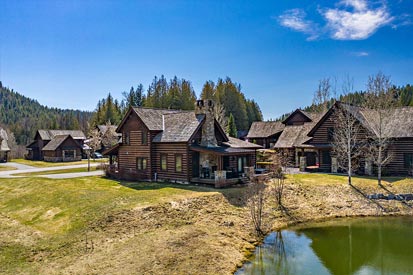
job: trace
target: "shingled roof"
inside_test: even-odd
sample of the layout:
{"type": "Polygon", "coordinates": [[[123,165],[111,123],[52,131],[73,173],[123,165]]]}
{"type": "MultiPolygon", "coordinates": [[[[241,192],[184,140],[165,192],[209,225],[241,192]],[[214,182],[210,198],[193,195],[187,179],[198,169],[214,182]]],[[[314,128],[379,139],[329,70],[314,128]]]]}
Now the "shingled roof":
{"type": "Polygon", "coordinates": [[[259,149],[263,147],[261,146],[256,144],[241,140],[237,138],[232,137],[228,137],[229,140],[227,142],[223,142],[223,144],[229,147],[235,148],[254,149],[259,149]]]}
{"type": "Polygon", "coordinates": [[[286,126],[277,141],[274,147],[277,148],[285,148],[302,147],[306,147],[309,145],[303,144],[312,138],[307,135],[310,131],[317,123],[323,116],[325,114],[309,113],[311,117],[312,121],[305,123],[301,125],[290,125],[286,126]]]}
{"type": "Polygon", "coordinates": [[[281,132],[284,128],[285,126],[282,122],[278,121],[269,121],[265,122],[253,122],[248,133],[247,138],[266,138],[281,132]]]}
{"type": "Polygon", "coordinates": [[[10,149],[8,145],[8,137],[6,131],[4,129],[0,128],[0,151],[6,152],[11,150],[10,149]]]}
{"type": "MultiPolygon", "coordinates": [[[[54,151],[66,140],[70,138],[71,139],[73,139],[71,135],[57,135],[59,136],[55,136],[46,146],[44,146],[42,150],[45,151],[54,151]]],[[[79,146],[80,148],[80,145],[79,146]]]]}
{"type": "Polygon", "coordinates": [[[133,109],[150,131],[163,130],[163,123],[162,116],[168,114],[187,112],[187,111],[172,110],[162,109],[158,109],[139,107],[134,107],[133,109]]]}
{"type": "Polygon", "coordinates": [[[163,123],[164,127],[163,131],[154,137],[153,142],[185,142],[189,141],[198,128],[205,117],[205,115],[195,115],[194,112],[179,112],[177,113],[169,113],[163,114],[163,123]]]}
{"type": "Polygon", "coordinates": [[[48,130],[40,129],[42,130],[38,130],[38,132],[42,140],[52,140],[54,137],[59,136],[67,135],[71,135],[73,139],[77,140],[79,139],[83,140],[87,138],[86,137],[82,130],[48,130]]]}

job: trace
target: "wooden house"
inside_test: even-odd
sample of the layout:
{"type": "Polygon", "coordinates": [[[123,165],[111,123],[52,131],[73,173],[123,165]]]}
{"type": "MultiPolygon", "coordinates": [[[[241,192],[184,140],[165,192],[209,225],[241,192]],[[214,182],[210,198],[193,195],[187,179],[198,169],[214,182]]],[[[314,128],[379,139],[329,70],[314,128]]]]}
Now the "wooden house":
{"type": "Polygon", "coordinates": [[[38,130],[35,135],[34,140],[26,147],[28,151],[26,158],[32,160],[42,160],[55,162],[64,161],[72,161],[81,160],[82,150],[84,141],[86,138],[83,132],[79,130],[38,130]]]}
{"type": "Polygon", "coordinates": [[[8,155],[10,151],[10,149],[8,145],[8,137],[7,133],[4,129],[0,128],[0,162],[7,162],[8,158],[8,155]]]}
{"type": "Polygon", "coordinates": [[[210,184],[219,187],[230,185],[243,179],[245,175],[245,167],[255,166],[255,159],[256,151],[260,146],[234,138],[228,137],[220,125],[214,118],[213,109],[215,104],[210,100],[197,100],[195,111],[165,110],[139,107],[135,108],[130,108],[116,130],[122,134],[122,142],[103,153],[111,157],[117,156],[117,162],[112,164],[110,173],[120,178],[137,180],[183,182],[196,182],[210,184]]]}
{"type": "Polygon", "coordinates": [[[246,137],[247,141],[261,146],[265,149],[271,148],[275,145],[285,126],[282,122],[278,121],[268,121],[264,122],[261,121],[257,122],[253,122],[250,128],[246,137]]]}
{"type": "Polygon", "coordinates": [[[290,156],[290,165],[292,166],[299,167],[300,163],[300,158],[304,156],[306,157],[306,166],[317,166],[319,161],[318,151],[306,143],[310,138],[308,135],[309,131],[312,129],[322,116],[321,114],[305,112],[299,109],[297,109],[282,122],[285,126],[273,148],[279,150],[285,151],[290,156]]]}
{"type": "MultiPolygon", "coordinates": [[[[350,113],[357,121],[360,125],[362,129],[358,137],[372,143],[371,137],[378,134],[374,126],[378,116],[376,111],[346,104],[340,102],[336,102],[308,133],[309,139],[303,143],[318,151],[320,170],[328,172],[337,171],[337,163],[334,157],[333,150],[334,142],[333,144],[334,129],[337,125],[336,110],[340,109],[350,113]]],[[[390,161],[385,167],[384,174],[395,175],[406,175],[412,173],[413,163],[413,107],[401,107],[388,110],[386,117],[385,130],[385,136],[390,140],[387,154],[391,156],[390,161]]],[[[359,160],[360,166],[359,173],[372,174],[374,166],[369,159],[365,158],[359,160]]]]}

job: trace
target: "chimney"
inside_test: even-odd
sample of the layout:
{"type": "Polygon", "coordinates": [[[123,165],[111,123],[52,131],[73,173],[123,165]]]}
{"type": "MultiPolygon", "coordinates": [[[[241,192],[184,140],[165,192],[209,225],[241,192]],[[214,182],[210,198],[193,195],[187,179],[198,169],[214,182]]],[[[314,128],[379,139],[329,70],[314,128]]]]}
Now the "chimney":
{"type": "Polygon", "coordinates": [[[214,108],[214,104],[213,100],[207,99],[205,100],[197,100],[195,108],[195,115],[205,115],[204,123],[202,127],[202,131],[201,146],[212,147],[217,147],[217,141],[215,135],[215,125],[214,108]]]}

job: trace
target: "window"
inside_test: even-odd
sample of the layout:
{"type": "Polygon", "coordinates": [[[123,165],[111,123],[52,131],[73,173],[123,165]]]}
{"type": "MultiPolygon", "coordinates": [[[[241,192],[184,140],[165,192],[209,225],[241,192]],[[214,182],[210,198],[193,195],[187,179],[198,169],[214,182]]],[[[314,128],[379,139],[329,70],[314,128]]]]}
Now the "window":
{"type": "Polygon", "coordinates": [[[147,139],[148,141],[147,136],[147,132],[146,130],[142,130],[141,135],[142,135],[141,138],[141,144],[143,145],[147,145],[147,139]]]}
{"type": "Polygon", "coordinates": [[[240,173],[244,172],[244,168],[247,164],[247,157],[245,156],[241,156],[243,157],[238,157],[238,172],[240,173]]]}
{"type": "Polygon", "coordinates": [[[166,171],[167,169],[167,156],[166,154],[162,154],[160,155],[161,163],[161,170],[166,171]]]}
{"type": "Polygon", "coordinates": [[[64,150],[63,153],[63,157],[66,158],[74,158],[76,154],[76,150],[64,150]]]}
{"type": "Polygon", "coordinates": [[[409,169],[413,168],[413,153],[404,153],[404,168],[409,169]]]}
{"type": "Polygon", "coordinates": [[[140,157],[136,158],[137,171],[138,170],[146,170],[147,168],[147,159],[145,158],[140,157]]]}
{"type": "Polygon", "coordinates": [[[327,135],[328,133],[327,140],[329,141],[333,141],[334,139],[334,129],[335,128],[331,127],[327,129],[327,135]]]}
{"type": "Polygon", "coordinates": [[[176,156],[175,154],[175,171],[178,172],[182,172],[182,156],[181,154],[177,154],[176,156]]]}
{"type": "Polygon", "coordinates": [[[128,145],[130,144],[130,133],[128,132],[124,132],[123,135],[123,144],[128,145]]]}

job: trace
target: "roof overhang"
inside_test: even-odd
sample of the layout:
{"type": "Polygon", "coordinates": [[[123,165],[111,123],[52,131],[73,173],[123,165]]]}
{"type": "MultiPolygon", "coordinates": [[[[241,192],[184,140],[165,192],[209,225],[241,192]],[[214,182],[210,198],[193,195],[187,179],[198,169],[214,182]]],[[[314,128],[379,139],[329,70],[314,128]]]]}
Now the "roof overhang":
{"type": "Polygon", "coordinates": [[[252,149],[236,148],[219,146],[217,147],[209,147],[194,145],[190,145],[190,150],[198,152],[202,152],[215,154],[220,155],[244,155],[255,154],[256,150],[252,149]]]}

